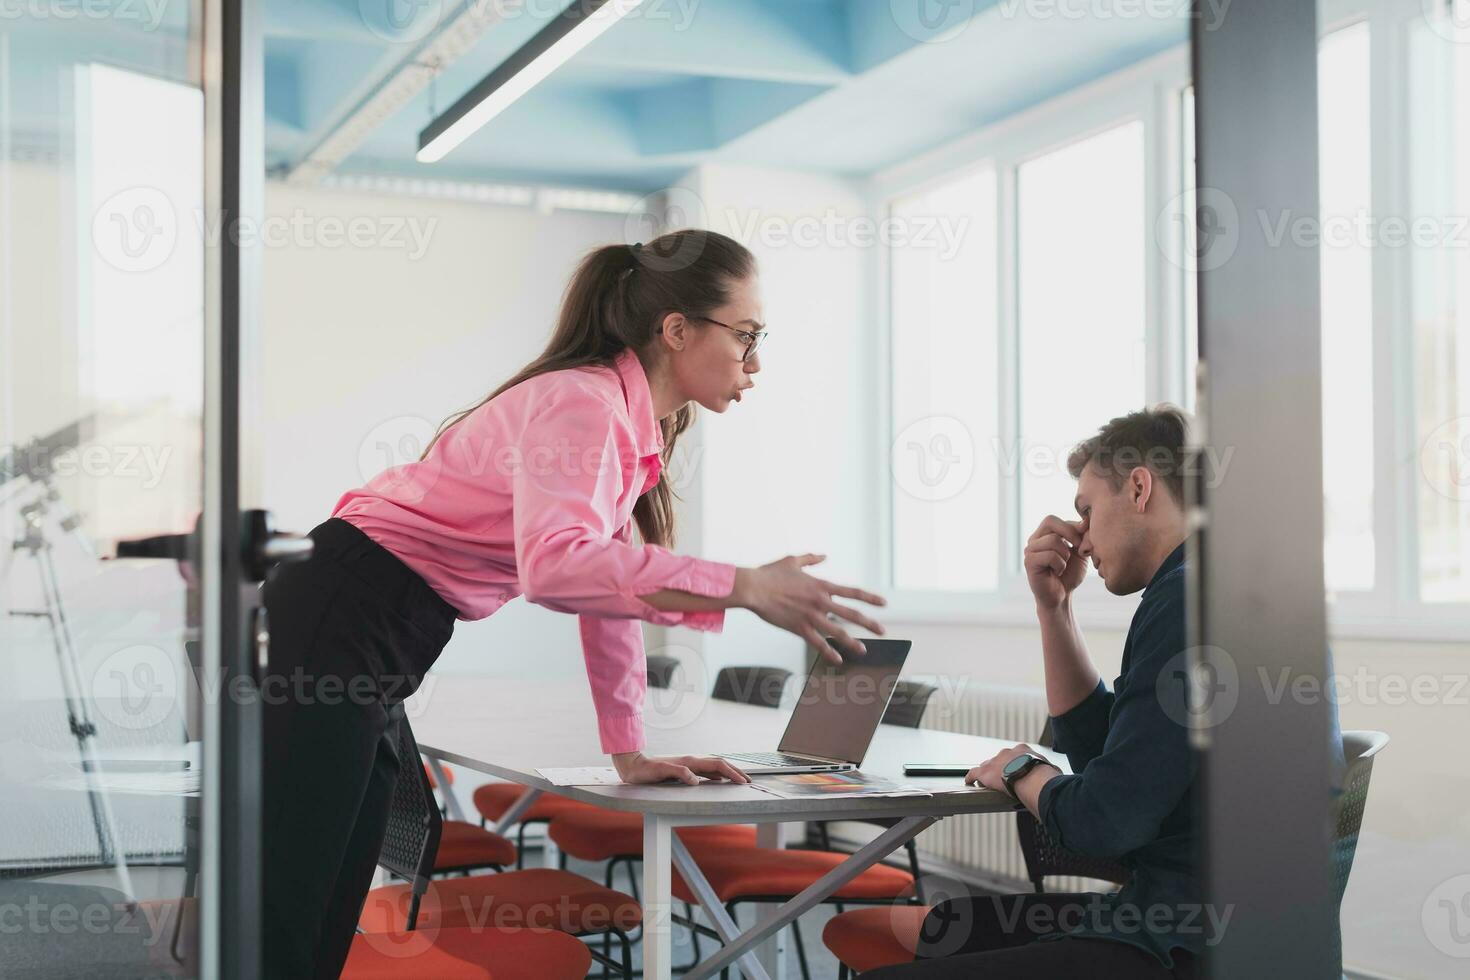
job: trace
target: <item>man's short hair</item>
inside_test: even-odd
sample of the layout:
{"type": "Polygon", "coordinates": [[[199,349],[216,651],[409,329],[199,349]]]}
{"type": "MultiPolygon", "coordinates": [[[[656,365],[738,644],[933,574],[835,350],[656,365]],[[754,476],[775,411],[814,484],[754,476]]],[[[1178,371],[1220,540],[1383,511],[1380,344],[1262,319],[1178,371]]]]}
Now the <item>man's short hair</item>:
{"type": "Polygon", "coordinates": [[[1188,448],[1189,416],[1177,407],[1164,404],[1111,419],[1093,436],[1076,446],[1069,455],[1067,462],[1068,471],[1075,480],[1090,463],[1104,477],[1115,492],[1121,488],[1128,474],[1137,466],[1145,466],[1167,486],[1175,501],[1184,505],[1184,480],[1188,448]]]}

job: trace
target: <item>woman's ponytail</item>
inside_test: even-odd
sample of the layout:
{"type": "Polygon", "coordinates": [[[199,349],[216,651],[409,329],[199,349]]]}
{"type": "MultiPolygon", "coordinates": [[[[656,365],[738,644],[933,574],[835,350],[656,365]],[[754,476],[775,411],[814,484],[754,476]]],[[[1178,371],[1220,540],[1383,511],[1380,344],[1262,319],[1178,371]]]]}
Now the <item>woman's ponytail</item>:
{"type": "MultiPolygon", "coordinates": [[[[424,456],[443,432],[503,392],[528,379],[547,372],[599,364],[609,366],[623,349],[644,350],[654,339],[665,316],[673,311],[700,317],[727,303],[730,286],[755,273],[754,255],[733,239],[713,232],[689,229],[667,233],[645,244],[602,246],[585,255],[565,290],[555,330],[542,354],[480,402],[446,419],[425,451],[424,456]]],[[[633,514],[644,542],[672,548],[674,542],[674,499],[668,473],[677,437],[693,423],[694,411],[687,405],[660,422],[664,440],[663,469],[658,483],[636,502],[633,514]]]]}

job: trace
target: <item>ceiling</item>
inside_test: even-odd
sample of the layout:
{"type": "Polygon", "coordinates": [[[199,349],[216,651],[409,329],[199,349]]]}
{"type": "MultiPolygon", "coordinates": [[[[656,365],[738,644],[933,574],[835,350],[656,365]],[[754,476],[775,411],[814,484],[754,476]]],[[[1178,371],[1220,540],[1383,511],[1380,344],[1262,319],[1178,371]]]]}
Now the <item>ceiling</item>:
{"type": "MultiPolygon", "coordinates": [[[[502,1],[499,7],[512,12],[421,93],[377,127],[339,169],[345,172],[482,180],[536,181],[645,192],[665,187],[693,165],[712,160],[854,175],[871,173],[1187,39],[1187,22],[1181,17],[1124,19],[1032,18],[1023,0],[649,0],[436,165],[416,164],[417,132],[547,23],[566,0],[526,0],[524,7],[502,1]]],[[[394,27],[363,13],[396,2],[400,13],[415,9],[407,0],[269,0],[266,21],[267,165],[284,171],[303,158],[344,115],[413,54],[458,3],[428,1],[394,27]]]]}
{"type": "MultiPolygon", "coordinates": [[[[1077,0],[648,0],[437,164],[415,162],[418,132],[546,24],[570,0],[468,0],[499,16],[426,87],[368,126],[335,168],[338,173],[547,184],[647,193],[667,186],[695,164],[718,161],[858,176],[877,171],[1188,39],[1185,17],[1079,17],[1068,14],[1092,7],[1077,0]]],[[[266,164],[269,172],[286,175],[350,121],[370,118],[360,110],[402,81],[465,6],[466,0],[263,0],[266,164]]],[[[189,52],[179,4],[164,4],[156,24],[142,20],[157,0],[127,0],[139,18],[44,19],[8,24],[21,40],[9,46],[11,89],[8,134],[14,147],[61,145],[70,63],[98,61],[173,78],[187,77],[189,52]]]]}

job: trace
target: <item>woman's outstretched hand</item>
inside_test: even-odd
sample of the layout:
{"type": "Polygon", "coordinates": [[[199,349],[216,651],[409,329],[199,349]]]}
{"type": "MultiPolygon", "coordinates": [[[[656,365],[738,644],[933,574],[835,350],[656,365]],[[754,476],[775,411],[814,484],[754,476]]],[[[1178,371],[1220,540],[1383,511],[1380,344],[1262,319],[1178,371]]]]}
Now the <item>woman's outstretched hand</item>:
{"type": "Polygon", "coordinates": [[[878,595],[856,588],[836,585],[809,574],[804,569],[825,560],[825,555],[808,554],[788,557],[756,568],[737,569],[734,590],[735,604],[752,611],[766,621],[804,639],[835,665],[844,660],[823,635],[830,632],[841,647],[857,657],[866,652],[861,643],[835,623],[835,618],[845,619],[877,635],[884,635],[883,627],[854,608],[834,601],[838,597],[858,600],[877,607],[887,602],[878,595]]]}
{"type": "Polygon", "coordinates": [[[749,776],[726,760],[714,757],[688,756],[649,757],[640,752],[613,754],[614,766],[624,783],[649,784],[675,780],[690,785],[699,783],[700,777],[727,780],[736,783],[749,783],[749,776]]]}

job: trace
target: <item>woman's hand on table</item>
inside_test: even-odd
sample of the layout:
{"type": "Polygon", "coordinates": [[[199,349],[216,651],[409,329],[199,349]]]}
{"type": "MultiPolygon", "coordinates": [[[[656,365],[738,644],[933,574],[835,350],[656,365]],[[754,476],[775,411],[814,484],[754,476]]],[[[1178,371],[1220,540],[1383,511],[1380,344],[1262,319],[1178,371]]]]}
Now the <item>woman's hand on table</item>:
{"type": "Polygon", "coordinates": [[[750,777],[727,761],[716,757],[687,755],[681,756],[649,757],[640,752],[614,754],[611,758],[622,782],[633,784],[652,784],[675,780],[688,785],[697,785],[702,778],[727,780],[736,783],[749,783],[750,777]]]}

